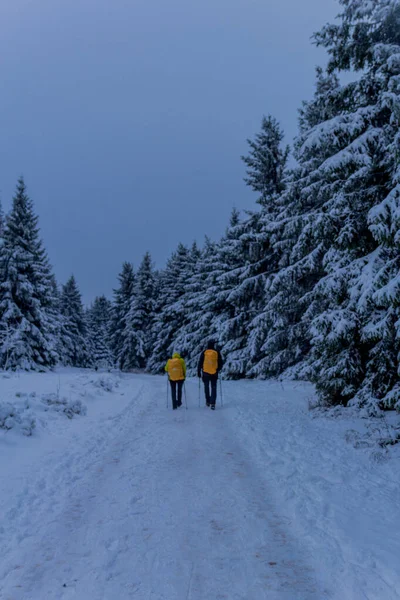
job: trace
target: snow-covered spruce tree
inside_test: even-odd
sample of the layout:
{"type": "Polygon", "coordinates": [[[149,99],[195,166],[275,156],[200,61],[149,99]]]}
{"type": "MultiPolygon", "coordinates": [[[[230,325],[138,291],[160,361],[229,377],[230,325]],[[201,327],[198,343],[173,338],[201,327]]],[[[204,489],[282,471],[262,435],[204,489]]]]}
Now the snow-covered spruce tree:
{"type": "Polygon", "coordinates": [[[249,155],[242,158],[248,168],[246,182],[258,195],[258,202],[262,208],[257,212],[251,213],[245,221],[233,228],[231,223],[231,235],[226,237],[226,253],[236,254],[234,269],[228,269],[220,278],[221,287],[226,291],[225,305],[228,309],[222,317],[220,338],[224,352],[227,357],[224,370],[225,374],[230,377],[240,377],[248,375],[255,358],[259,358],[255,351],[254,334],[253,321],[262,311],[264,304],[264,292],[266,280],[278,267],[275,250],[272,248],[270,228],[281,210],[280,197],[285,188],[285,181],[289,147],[283,145],[284,134],[277,120],[270,116],[263,118],[260,133],[255,136],[255,141],[248,140],[250,148],[249,155]]]}
{"type": "Polygon", "coordinates": [[[80,293],[74,276],[71,276],[67,283],[63,286],[60,301],[60,306],[62,318],[61,333],[61,341],[62,353],[61,360],[64,365],[78,367],[87,367],[92,366],[92,360],[90,356],[90,343],[86,319],[80,293]]]}
{"type": "Polygon", "coordinates": [[[247,139],[250,149],[248,156],[242,156],[243,161],[247,167],[247,176],[245,179],[246,184],[254,191],[259,194],[257,202],[269,212],[273,207],[270,200],[283,191],[285,186],[284,181],[286,167],[289,154],[289,146],[282,147],[284,135],[279,123],[275,118],[269,115],[268,117],[263,117],[261,125],[261,131],[256,135],[254,140],[247,139]]]}
{"type": "MultiPolygon", "coordinates": [[[[376,335],[382,330],[378,300],[380,296],[371,284],[381,282],[388,248],[379,249],[378,231],[390,230],[395,239],[396,219],[385,211],[386,226],[380,219],[382,212],[376,209],[396,190],[396,157],[398,118],[390,103],[396,104],[398,79],[398,45],[389,44],[389,50],[379,42],[378,31],[384,32],[381,42],[395,28],[387,24],[381,27],[379,19],[398,19],[394,3],[346,2],[342,26],[326,28],[317,38],[318,42],[327,46],[332,55],[327,74],[318,71],[317,92],[313,102],[305,104],[301,112],[300,133],[295,149],[299,166],[293,171],[288,189],[281,197],[285,210],[275,226],[275,246],[281,254],[281,269],[269,284],[263,323],[267,333],[262,349],[266,355],[257,366],[260,373],[270,375],[297,363],[297,373],[313,379],[322,398],[330,403],[347,403],[350,398],[357,397],[363,401],[370,394],[373,381],[393,381],[387,370],[396,351],[392,346],[391,356],[379,354],[381,365],[376,369],[376,335]],[[349,67],[365,70],[360,80],[343,87],[339,85],[338,72],[349,67]],[[310,332],[314,349],[310,356],[308,346],[310,332]],[[368,45],[366,33],[369,28],[373,32],[368,45]],[[351,60],[350,46],[355,54],[351,60]],[[379,327],[371,326],[375,319],[379,327]]],[[[386,336],[388,345],[394,334],[386,336]]]]}
{"type": "Polygon", "coordinates": [[[195,243],[191,250],[191,268],[187,278],[185,293],[181,300],[183,308],[184,320],[182,326],[178,329],[174,343],[174,347],[183,354],[187,363],[188,371],[192,374],[197,373],[197,364],[200,353],[204,350],[206,342],[212,338],[217,340],[219,333],[216,329],[215,319],[217,315],[215,308],[215,297],[212,292],[215,281],[213,274],[217,264],[216,260],[218,244],[206,237],[204,246],[200,251],[195,243]]]}
{"type": "Polygon", "coordinates": [[[141,264],[137,272],[133,297],[129,311],[126,317],[126,323],[124,335],[125,344],[121,352],[124,352],[126,344],[126,351],[131,355],[130,364],[130,368],[144,369],[146,365],[153,347],[153,329],[155,302],[155,291],[156,283],[154,270],[150,254],[147,252],[144,256],[141,264]]]}
{"type": "Polygon", "coordinates": [[[189,249],[181,243],[168,261],[166,267],[160,275],[158,299],[155,305],[155,317],[152,334],[154,341],[153,350],[148,362],[148,369],[152,372],[162,372],[163,368],[168,357],[175,349],[178,334],[185,323],[185,306],[184,297],[187,290],[187,283],[194,270],[194,266],[189,249]]]}
{"type": "MultiPolygon", "coordinates": [[[[245,376],[247,363],[245,356],[249,323],[262,305],[264,273],[271,268],[266,239],[261,236],[263,222],[259,215],[272,214],[272,205],[284,185],[282,180],[287,158],[287,152],[274,148],[274,155],[280,157],[283,162],[275,166],[275,174],[271,175],[276,185],[261,188],[260,183],[254,184],[257,192],[262,194],[259,202],[262,206],[260,212],[251,214],[244,222],[240,221],[238,210],[233,210],[228,228],[222,239],[217,244],[206,240],[205,248],[197,259],[191,276],[187,278],[186,290],[179,303],[184,317],[183,326],[179,328],[175,341],[176,345],[186,356],[190,370],[196,369],[198,355],[202,351],[207,340],[212,337],[217,341],[226,358],[225,375],[234,378],[245,376]]],[[[275,128],[275,134],[268,137],[280,145],[283,135],[276,121],[270,118],[263,120],[263,133],[270,127],[275,128]]],[[[262,138],[266,157],[265,162],[253,168],[273,169],[268,159],[272,149],[267,145],[266,136],[262,138]]],[[[265,174],[264,181],[269,181],[265,174]]]]}
{"type": "Polygon", "coordinates": [[[57,281],[53,273],[50,278],[50,292],[49,296],[50,302],[49,310],[52,326],[52,333],[54,341],[54,347],[56,348],[57,362],[61,361],[62,353],[63,353],[61,336],[63,320],[63,317],[61,313],[61,295],[57,281]]]}
{"type": "Polygon", "coordinates": [[[3,242],[0,249],[0,367],[6,369],[43,369],[54,366],[57,361],[56,341],[57,330],[51,268],[39,234],[38,218],[34,213],[32,200],[27,196],[24,180],[20,177],[11,211],[6,220],[3,242]]]}
{"type": "Polygon", "coordinates": [[[110,331],[111,345],[115,362],[122,371],[131,368],[133,357],[131,350],[127,345],[126,334],[128,333],[126,325],[128,314],[132,305],[134,296],[135,278],[134,272],[132,264],[124,261],[121,273],[119,275],[119,287],[114,292],[114,298],[111,317],[111,327],[110,331]]]}
{"type": "Polygon", "coordinates": [[[311,315],[309,309],[312,304],[310,293],[324,274],[322,258],[332,243],[335,232],[330,235],[319,227],[323,205],[332,192],[332,187],[338,184],[337,175],[333,172],[328,176],[324,165],[337,151],[337,145],[346,144],[346,140],[320,139],[315,135],[316,128],[321,127],[342,110],[343,105],[337,97],[341,88],[336,77],[323,74],[322,70],[317,70],[317,89],[313,102],[304,105],[300,118],[300,134],[295,144],[294,153],[299,165],[287,174],[286,187],[277,202],[274,218],[266,222],[265,229],[270,247],[272,272],[266,280],[265,289],[264,308],[255,318],[251,326],[249,347],[254,365],[249,374],[265,377],[278,375],[294,365],[304,378],[305,372],[301,369],[310,352],[310,329],[311,315]]]}
{"type": "Polygon", "coordinates": [[[0,245],[4,244],[3,243],[4,232],[5,222],[4,214],[2,204],[0,200],[0,245]]]}
{"type": "Polygon", "coordinates": [[[262,232],[264,216],[273,214],[273,203],[284,186],[283,179],[289,149],[282,149],[283,134],[275,118],[263,118],[261,132],[250,145],[250,156],[244,159],[248,168],[246,180],[259,195],[258,201],[262,208],[242,222],[236,209],[232,211],[229,227],[221,240],[215,244],[206,239],[205,247],[197,261],[191,276],[187,278],[186,292],[180,302],[183,307],[184,323],[177,335],[176,344],[184,352],[191,370],[196,368],[197,358],[209,338],[215,338],[226,358],[224,372],[226,376],[235,378],[245,376],[247,363],[244,357],[247,340],[248,325],[262,304],[264,273],[271,268],[266,237],[262,232]]]}
{"type": "Polygon", "coordinates": [[[226,376],[235,378],[245,375],[239,355],[240,350],[244,345],[247,333],[243,326],[247,318],[240,302],[234,295],[239,286],[240,278],[246,259],[245,252],[246,248],[240,239],[243,229],[243,225],[240,220],[238,212],[233,210],[230,220],[230,224],[221,240],[215,245],[213,260],[207,281],[207,287],[205,293],[204,305],[212,316],[212,336],[216,340],[224,356],[225,362],[224,372],[226,376]]]}
{"type": "Polygon", "coordinates": [[[400,2],[391,0],[342,0],[343,10],[340,25],[328,25],[316,37],[318,43],[327,48],[330,55],[329,72],[334,74],[351,69],[362,72],[360,79],[340,91],[339,97],[343,99],[343,108],[340,114],[312,132],[316,144],[329,143],[336,145],[337,151],[324,166],[327,180],[334,174],[335,185],[323,207],[318,230],[334,242],[322,261],[327,274],[317,285],[313,295],[317,310],[313,309],[313,377],[321,397],[330,403],[346,403],[352,399],[361,404],[399,406],[399,319],[400,163],[400,2]]]}
{"type": "Polygon", "coordinates": [[[112,367],[114,363],[110,340],[110,325],[112,304],[104,295],[96,298],[88,312],[88,316],[87,320],[89,328],[90,349],[92,362],[94,367],[106,369],[112,367]]]}

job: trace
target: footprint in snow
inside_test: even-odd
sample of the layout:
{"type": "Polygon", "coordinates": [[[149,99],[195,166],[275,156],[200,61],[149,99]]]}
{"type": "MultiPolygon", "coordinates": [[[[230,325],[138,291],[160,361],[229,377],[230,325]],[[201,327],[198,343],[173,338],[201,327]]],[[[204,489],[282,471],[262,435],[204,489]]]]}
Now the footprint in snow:
{"type": "Polygon", "coordinates": [[[140,501],[141,499],[142,501],[142,497],[140,496],[135,496],[131,498],[131,504],[133,505],[140,501]]]}

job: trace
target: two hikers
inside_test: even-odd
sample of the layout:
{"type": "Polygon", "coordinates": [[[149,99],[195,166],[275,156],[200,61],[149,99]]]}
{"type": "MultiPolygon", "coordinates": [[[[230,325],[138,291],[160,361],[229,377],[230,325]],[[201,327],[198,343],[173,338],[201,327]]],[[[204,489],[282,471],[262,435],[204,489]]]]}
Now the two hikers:
{"type": "MultiPolygon", "coordinates": [[[[198,377],[203,379],[206,402],[207,406],[214,410],[216,405],[218,376],[223,366],[223,361],[220,353],[216,350],[214,341],[210,340],[207,345],[207,349],[201,353],[198,364],[198,377]]],[[[186,365],[184,360],[179,353],[174,353],[171,359],[168,360],[164,370],[169,374],[169,381],[171,386],[172,404],[174,410],[178,408],[182,405],[182,391],[186,375],[186,365]]]]}
{"type": "Polygon", "coordinates": [[[182,406],[182,391],[186,375],[186,365],[184,360],[179,353],[174,353],[171,359],[168,360],[165,366],[165,371],[168,373],[171,389],[173,411],[182,406]]]}
{"type": "Polygon", "coordinates": [[[218,375],[223,366],[223,361],[220,353],[215,348],[215,344],[211,339],[208,343],[207,348],[200,356],[198,364],[198,377],[203,380],[206,401],[206,405],[215,411],[216,398],[217,396],[217,387],[218,375]]]}

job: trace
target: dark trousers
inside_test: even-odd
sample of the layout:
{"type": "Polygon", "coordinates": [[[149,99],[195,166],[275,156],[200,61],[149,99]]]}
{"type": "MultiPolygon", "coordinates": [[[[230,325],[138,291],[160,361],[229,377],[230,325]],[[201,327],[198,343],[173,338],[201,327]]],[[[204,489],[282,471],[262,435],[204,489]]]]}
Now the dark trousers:
{"type": "Polygon", "coordinates": [[[182,392],[184,381],[171,381],[170,379],[171,391],[172,399],[172,403],[173,409],[177,409],[178,407],[182,405],[182,392]]]}
{"type": "Polygon", "coordinates": [[[217,392],[217,383],[218,379],[216,375],[209,375],[203,372],[203,379],[206,401],[206,402],[214,406],[216,402],[217,392]]]}

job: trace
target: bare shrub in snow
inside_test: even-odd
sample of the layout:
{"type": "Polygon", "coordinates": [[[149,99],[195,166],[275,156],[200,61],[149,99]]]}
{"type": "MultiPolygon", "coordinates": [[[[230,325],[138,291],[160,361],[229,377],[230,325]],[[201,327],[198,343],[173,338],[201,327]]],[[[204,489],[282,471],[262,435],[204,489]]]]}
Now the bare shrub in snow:
{"type": "Polygon", "coordinates": [[[346,431],[344,436],[347,443],[351,444],[355,449],[372,448],[376,443],[376,437],[375,440],[371,431],[369,431],[363,434],[353,429],[351,429],[346,431]]]}
{"type": "Polygon", "coordinates": [[[379,450],[375,450],[371,453],[370,457],[372,461],[378,464],[381,464],[388,461],[389,457],[388,451],[384,452],[379,450]]]}
{"type": "Polygon", "coordinates": [[[374,444],[373,440],[369,439],[366,437],[363,438],[355,441],[353,445],[355,449],[373,448],[374,444]]]}
{"type": "Polygon", "coordinates": [[[351,444],[354,445],[356,441],[358,441],[360,437],[360,433],[357,431],[353,429],[350,429],[345,432],[345,438],[346,442],[351,444]]]}
{"type": "Polygon", "coordinates": [[[392,436],[393,437],[383,438],[379,441],[379,445],[383,448],[387,447],[388,446],[393,446],[399,443],[400,443],[400,432],[398,432],[392,436]]]}
{"type": "Polygon", "coordinates": [[[74,415],[86,415],[87,411],[87,407],[79,400],[69,400],[64,397],[60,397],[54,393],[49,393],[42,396],[41,400],[46,406],[48,411],[49,409],[58,412],[63,413],[70,419],[72,419],[74,415]]]}
{"type": "Polygon", "coordinates": [[[400,443],[400,428],[389,424],[383,416],[367,424],[366,430],[363,434],[354,429],[347,430],[344,435],[346,442],[351,444],[356,449],[363,449],[377,447],[377,446],[384,450],[374,450],[371,454],[371,459],[375,462],[384,462],[388,448],[400,443]]]}

